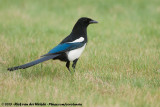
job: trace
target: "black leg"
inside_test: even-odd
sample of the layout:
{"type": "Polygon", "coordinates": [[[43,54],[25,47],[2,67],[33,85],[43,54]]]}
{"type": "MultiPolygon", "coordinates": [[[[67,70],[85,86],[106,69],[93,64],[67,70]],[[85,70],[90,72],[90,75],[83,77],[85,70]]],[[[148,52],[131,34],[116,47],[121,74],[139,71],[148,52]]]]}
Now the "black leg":
{"type": "Polygon", "coordinates": [[[78,60],[79,59],[75,59],[73,62],[72,66],[75,72],[75,70],[76,64],[78,60]]]}
{"type": "Polygon", "coordinates": [[[70,61],[67,61],[66,66],[70,72],[69,66],[70,68],[70,61]]]}

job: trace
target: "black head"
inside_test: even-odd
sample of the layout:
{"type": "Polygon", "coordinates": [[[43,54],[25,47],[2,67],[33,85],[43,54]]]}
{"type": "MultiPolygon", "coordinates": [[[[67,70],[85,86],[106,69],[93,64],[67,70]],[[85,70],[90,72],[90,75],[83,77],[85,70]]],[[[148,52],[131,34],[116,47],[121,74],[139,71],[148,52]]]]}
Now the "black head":
{"type": "Polygon", "coordinates": [[[98,23],[97,21],[91,19],[86,17],[83,17],[79,19],[78,20],[74,26],[72,30],[71,35],[74,35],[75,38],[75,34],[77,37],[81,36],[85,36],[85,37],[87,41],[87,27],[89,24],[98,23]]]}
{"type": "Polygon", "coordinates": [[[76,24],[80,25],[84,27],[87,27],[89,24],[98,23],[98,22],[92,19],[85,17],[83,17],[79,19],[76,24]]]}

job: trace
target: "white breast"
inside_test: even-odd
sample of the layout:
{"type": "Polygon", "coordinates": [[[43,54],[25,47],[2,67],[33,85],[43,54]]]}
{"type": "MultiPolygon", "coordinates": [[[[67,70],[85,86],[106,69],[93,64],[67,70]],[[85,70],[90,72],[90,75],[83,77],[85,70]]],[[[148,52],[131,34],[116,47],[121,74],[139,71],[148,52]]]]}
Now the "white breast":
{"type": "Polygon", "coordinates": [[[68,57],[69,61],[73,61],[78,58],[79,58],[83,51],[86,45],[85,43],[84,46],[80,48],[67,52],[68,57]]]}

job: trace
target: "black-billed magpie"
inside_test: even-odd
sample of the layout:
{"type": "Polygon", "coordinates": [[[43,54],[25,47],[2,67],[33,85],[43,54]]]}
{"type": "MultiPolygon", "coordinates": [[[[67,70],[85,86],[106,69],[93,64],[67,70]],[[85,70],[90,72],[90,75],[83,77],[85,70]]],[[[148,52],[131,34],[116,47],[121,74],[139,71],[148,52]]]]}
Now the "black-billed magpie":
{"type": "Polygon", "coordinates": [[[75,71],[76,64],[85,47],[87,43],[87,29],[88,25],[94,23],[99,23],[96,21],[86,17],[83,17],[79,19],[74,26],[71,33],[63,40],[62,40],[60,44],[55,47],[46,54],[42,56],[42,58],[36,60],[23,65],[18,66],[14,67],[8,68],[9,71],[12,71],[20,69],[24,69],[40,63],[46,61],[50,59],[56,60],[57,59],[66,62],[66,66],[70,72],[70,62],[73,61],[73,62],[72,66],[75,71]]]}

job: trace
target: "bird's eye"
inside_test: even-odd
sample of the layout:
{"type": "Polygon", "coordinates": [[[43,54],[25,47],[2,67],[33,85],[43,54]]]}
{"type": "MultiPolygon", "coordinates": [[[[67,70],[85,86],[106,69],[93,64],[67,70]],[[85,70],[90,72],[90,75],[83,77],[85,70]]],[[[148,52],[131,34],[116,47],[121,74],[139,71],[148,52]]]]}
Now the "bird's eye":
{"type": "Polygon", "coordinates": [[[84,19],[84,22],[87,22],[87,19],[84,19]]]}

